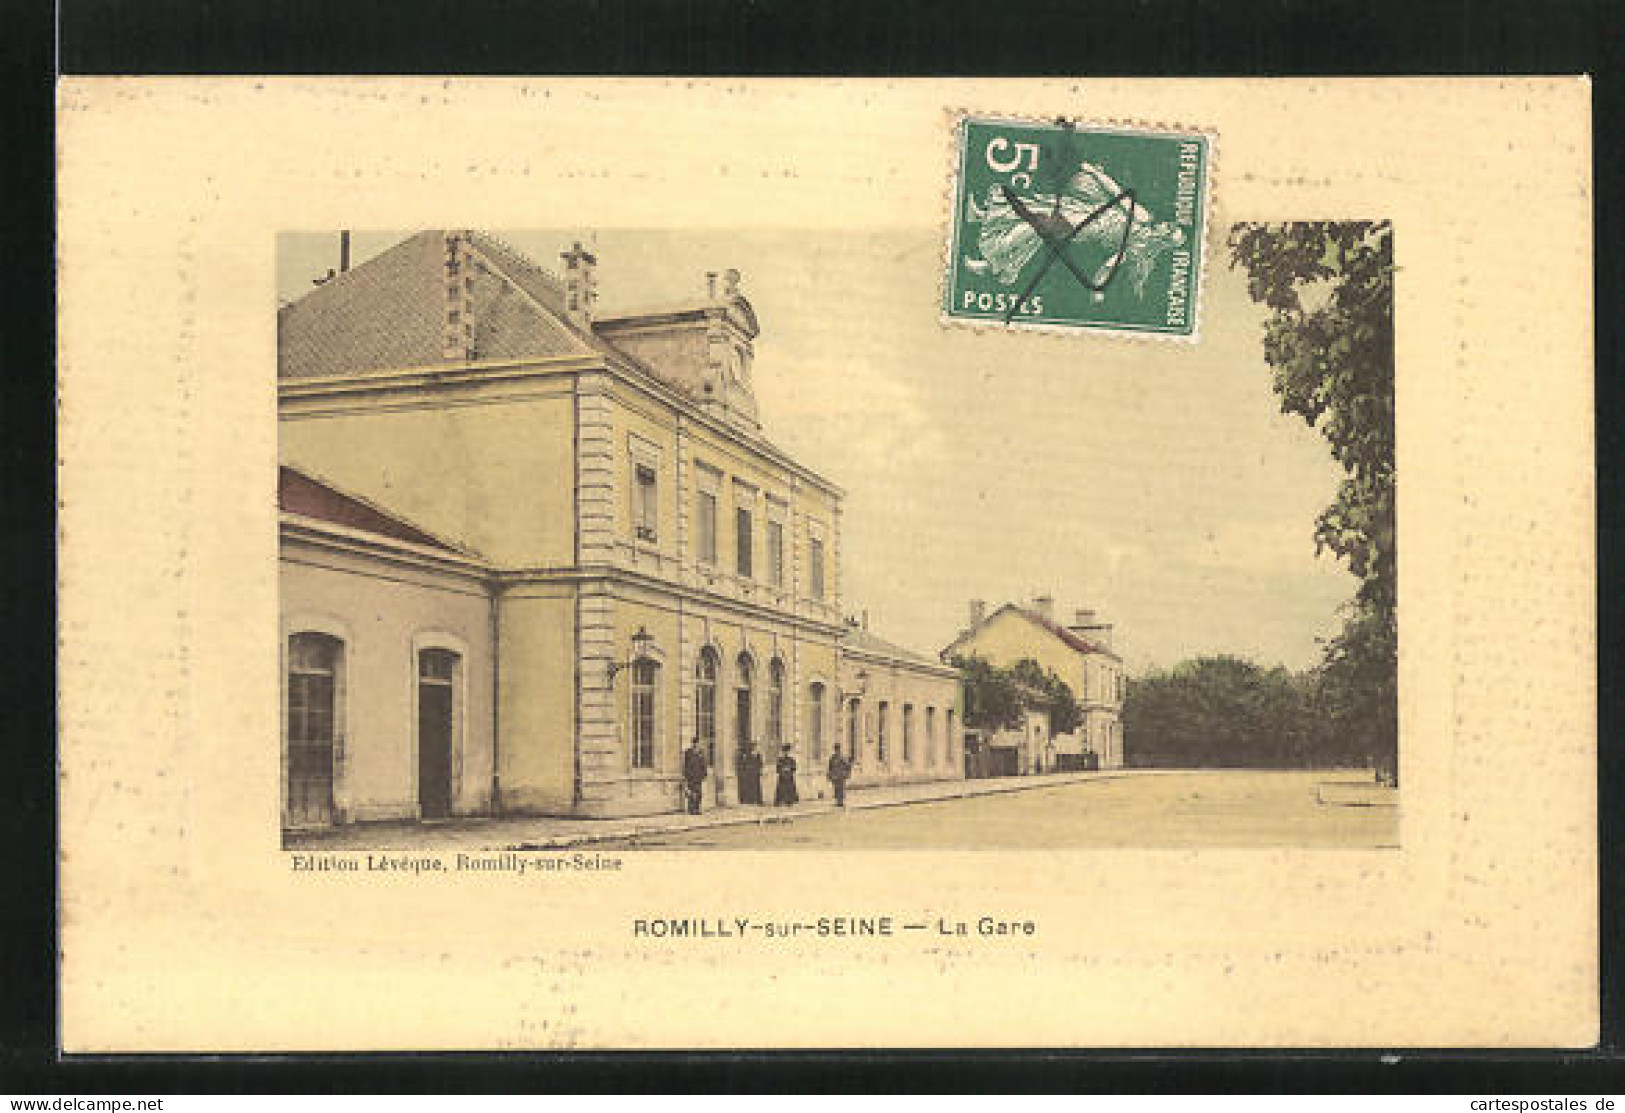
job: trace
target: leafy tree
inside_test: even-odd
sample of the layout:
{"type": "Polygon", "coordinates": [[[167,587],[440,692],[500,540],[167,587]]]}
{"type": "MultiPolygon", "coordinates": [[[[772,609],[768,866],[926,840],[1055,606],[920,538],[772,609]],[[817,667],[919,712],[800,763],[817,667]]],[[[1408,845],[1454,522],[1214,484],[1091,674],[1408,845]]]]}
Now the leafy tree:
{"type": "Polygon", "coordinates": [[[965,698],[965,722],[968,727],[991,730],[1021,727],[1023,710],[1030,708],[1047,712],[1052,734],[1068,734],[1083,724],[1083,711],[1069,685],[1054,672],[1028,657],[1007,668],[998,667],[978,656],[955,656],[951,662],[960,672],[965,698]]]}
{"type": "Polygon", "coordinates": [[[1048,714],[1051,734],[1070,734],[1083,724],[1083,711],[1069,685],[1052,670],[1044,668],[1034,659],[1024,658],[1016,663],[1009,671],[1012,678],[1027,689],[1040,694],[1040,708],[1048,714]]]}
{"type": "Polygon", "coordinates": [[[1327,646],[1320,679],[1330,726],[1363,748],[1382,776],[1397,784],[1397,596],[1394,497],[1394,368],[1392,228],[1387,222],[1303,222],[1280,224],[1236,224],[1229,236],[1231,265],[1246,269],[1250,297],[1271,310],[1262,342],[1283,412],[1299,416],[1322,433],[1346,475],[1332,503],[1318,516],[1313,530],[1317,549],[1344,559],[1359,583],[1341,634],[1327,646]]]}
{"type": "Polygon", "coordinates": [[[1386,617],[1356,607],[1341,633],[1328,644],[1326,657],[1318,675],[1318,702],[1321,729],[1336,738],[1321,741],[1324,749],[1340,749],[1349,758],[1373,763],[1378,778],[1397,785],[1397,704],[1395,632],[1391,614],[1386,617]]]}
{"type": "Polygon", "coordinates": [[[999,669],[979,656],[956,656],[950,662],[960,673],[964,696],[964,723],[969,728],[992,731],[1017,727],[1022,724],[1023,695],[1020,687],[1006,670],[999,669]]]}

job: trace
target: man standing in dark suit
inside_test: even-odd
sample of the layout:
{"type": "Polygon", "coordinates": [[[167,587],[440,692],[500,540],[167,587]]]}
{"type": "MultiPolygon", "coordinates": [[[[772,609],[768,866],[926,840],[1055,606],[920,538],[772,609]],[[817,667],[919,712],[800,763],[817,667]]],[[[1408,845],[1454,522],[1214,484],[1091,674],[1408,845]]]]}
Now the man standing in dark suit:
{"type": "Polygon", "coordinates": [[[688,814],[700,814],[703,786],[709,771],[708,763],[696,737],[684,753],[682,769],[685,797],[688,814]]]}
{"type": "Polygon", "coordinates": [[[828,765],[828,777],[834,789],[836,806],[845,807],[845,794],[846,784],[851,772],[851,763],[843,754],[838,743],[834,749],[828,765]]]}

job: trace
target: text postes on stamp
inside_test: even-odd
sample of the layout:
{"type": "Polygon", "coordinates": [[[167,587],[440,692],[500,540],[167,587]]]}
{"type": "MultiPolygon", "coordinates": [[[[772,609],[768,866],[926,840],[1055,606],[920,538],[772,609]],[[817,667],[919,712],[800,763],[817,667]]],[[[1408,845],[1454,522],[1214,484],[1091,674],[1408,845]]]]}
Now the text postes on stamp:
{"type": "Polygon", "coordinates": [[[1092,330],[1189,338],[1196,337],[1212,151],[1210,136],[1196,132],[966,117],[959,119],[950,247],[943,308],[946,318],[1004,326],[1092,330]]]}

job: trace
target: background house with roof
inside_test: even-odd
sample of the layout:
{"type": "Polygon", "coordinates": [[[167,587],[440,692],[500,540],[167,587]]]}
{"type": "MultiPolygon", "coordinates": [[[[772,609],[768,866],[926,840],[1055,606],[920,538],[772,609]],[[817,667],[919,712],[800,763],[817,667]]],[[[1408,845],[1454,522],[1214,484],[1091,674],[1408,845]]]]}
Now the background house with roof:
{"type": "Polygon", "coordinates": [[[1037,596],[1030,605],[1006,603],[989,613],[983,600],[970,601],[967,626],[941,653],[942,659],[978,656],[997,666],[1008,667],[1028,658],[1059,676],[1070,687],[1083,712],[1083,722],[1075,732],[1055,736],[1041,745],[1051,746],[1056,755],[1079,756],[1093,754],[1101,769],[1121,768],[1123,761],[1121,710],[1125,683],[1121,658],[1112,648],[1112,625],[1100,620],[1093,610],[1077,609],[1070,625],[1056,621],[1052,596],[1037,596]]]}
{"type": "MultiPolygon", "coordinates": [[[[278,313],[279,450],[293,489],[324,500],[372,550],[319,576],[310,569],[307,514],[283,519],[285,698],[300,700],[298,738],[284,717],[285,823],[437,814],[448,781],[450,813],[645,814],[677,809],[681,748],[696,739],[712,758],[711,804],[737,801],[733,756],[746,741],[771,752],[788,742],[801,761],[803,794],[818,792],[844,694],[863,689],[842,653],[862,653],[872,678],[909,675],[936,687],[902,701],[947,734],[958,688],[942,667],[882,645],[853,646],[841,617],[840,487],[775,446],[762,430],[752,385],[757,319],[735,272],[714,273],[691,303],[600,319],[596,313],[596,258],[578,244],[562,254],[563,273],[550,273],[487,232],[454,230],[417,233],[357,267],[334,274],[278,313]],[[405,545],[420,560],[459,565],[468,600],[452,616],[428,608],[403,627],[395,616],[420,604],[399,594],[450,590],[401,573],[405,545]],[[389,714],[358,699],[394,687],[396,707],[389,714]],[[350,593],[328,583],[327,573],[352,577],[350,593]],[[385,732],[362,727],[386,719],[406,726],[385,732]],[[447,686],[449,709],[424,687],[447,686]],[[307,684],[293,658],[313,661],[307,684]],[[334,754],[324,783],[323,744],[334,754]]],[[[961,774],[957,764],[920,765],[927,748],[910,744],[908,761],[860,764],[855,783],[961,774]]]]}

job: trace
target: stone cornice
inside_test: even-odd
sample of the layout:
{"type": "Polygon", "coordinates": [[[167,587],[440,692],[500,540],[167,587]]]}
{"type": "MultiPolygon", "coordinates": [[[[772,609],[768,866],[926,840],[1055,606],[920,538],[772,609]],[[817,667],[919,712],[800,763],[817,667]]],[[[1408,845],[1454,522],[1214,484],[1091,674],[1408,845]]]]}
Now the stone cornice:
{"type": "Polygon", "coordinates": [[[760,620],[793,625],[837,638],[845,626],[838,620],[821,620],[813,617],[716,594],[637,571],[606,564],[591,564],[578,567],[565,566],[499,569],[492,572],[490,578],[498,590],[508,590],[529,584],[545,585],[595,583],[606,583],[636,587],[720,609],[728,610],[760,620]]]}

